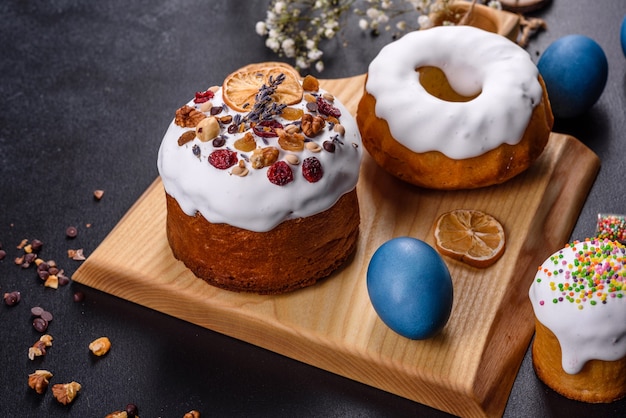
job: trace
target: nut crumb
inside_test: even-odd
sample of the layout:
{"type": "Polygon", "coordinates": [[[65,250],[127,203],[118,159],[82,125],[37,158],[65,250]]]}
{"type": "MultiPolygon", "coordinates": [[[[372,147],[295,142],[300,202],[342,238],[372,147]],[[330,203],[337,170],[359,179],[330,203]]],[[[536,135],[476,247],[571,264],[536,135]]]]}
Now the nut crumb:
{"type": "Polygon", "coordinates": [[[192,410],[188,412],[182,417],[185,418],[200,418],[200,412],[196,410],[192,410]]]}
{"type": "Polygon", "coordinates": [[[102,190],[98,189],[93,192],[93,194],[96,200],[101,200],[104,194],[104,190],[102,190]]]}
{"type": "Polygon", "coordinates": [[[46,370],[35,370],[35,372],[29,375],[28,380],[28,384],[30,388],[35,390],[39,394],[43,394],[47,388],[49,384],[49,379],[53,376],[52,373],[46,370]]]}
{"type": "Polygon", "coordinates": [[[82,261],[86,259],[85,255],[84,257],[83,249],[68,249],[67,251],[68,257],[74,260],[78,261],[82,261]]]}
{"type": "Polygon", "coordinates": [[[94,355],[98,356],[102,356],[106,354],[110,350],[111,346],[110,340],[106,337],[101,337],[89,343],[89,348],[94,355]]]}
{"type": "Polygon", "coordinates": [[[82,387],[78,382],[72,381],[73,382],[62,384],[56,384],[52,387],[52,391],[55,398],[60,404],[66,405],[72,402],[75,398],[82,387]]]}
{"type": "Polygon", "coordinates": [[[105,418],[128,418],[128,415],[126,411],[115,411],[105,416],[105,418]]]}

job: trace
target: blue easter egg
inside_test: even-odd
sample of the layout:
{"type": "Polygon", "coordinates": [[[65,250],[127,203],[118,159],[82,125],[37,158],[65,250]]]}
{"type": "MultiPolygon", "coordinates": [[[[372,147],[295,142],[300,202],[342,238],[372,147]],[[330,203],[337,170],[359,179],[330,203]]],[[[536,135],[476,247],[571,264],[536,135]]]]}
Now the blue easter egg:
{"type": "Polygon", "coordinates": [[[621,25],[620,36],[621,45],[624,56],[626,57],[626,15],[623,20],[621,25]]]}
{"type": "Polygon", "coordinates": [[[386,242],[377,249],[370,260],[367,272],[367,289],[373,307],[380,318],[391,330],[407,338],[417,340],[430,338],[440,332],[447,322],[451,312],[453,300],[453,285],[448,268],[436,250],[423,241],[409,237],[399,237],[386,242]]]}
{"type": "Polygon", "coordinates": [[[554,115],[561,118],[569,118],[579,116],[584,113],[595,104],[603,92],[608,76],[608,62],[605,54],[601,47],[591,38],[581,35],[569,35],[559,39],[551,44],[541,56],[537,65],[540,73],[544,80],[554,115]]]}

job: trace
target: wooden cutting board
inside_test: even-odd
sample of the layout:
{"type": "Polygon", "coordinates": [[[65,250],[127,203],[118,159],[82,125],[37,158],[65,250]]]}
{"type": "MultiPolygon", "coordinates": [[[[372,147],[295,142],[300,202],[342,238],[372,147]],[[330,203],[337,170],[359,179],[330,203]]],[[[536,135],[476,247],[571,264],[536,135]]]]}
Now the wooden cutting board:
{"type": "MultiPolygon", "coordinates": [[[[282,296],[265,296],[235,293],[215,288],[198,279],[173,257],[166,241],[165,226],[166,213],[164,192],[160,180],[156,179],[107,237],[74,274],[73,279],[86,285],[329,371],[456,415],[472,417],[501,416],[514,380],[533,333],[533,317],[526,293],[537,267],[548,256],[567,242],[600,165],[598,157],[574,137],[552,133],[547,149],[531,169],[503,185],[472,191],[444,192],[420,189],[401,182],[381,171],[366,152],[358,185],[362,222],[357,252],[345,267],[317,285],[282,296]],[[370,305],[365,278],[370,257],[381,244],[396,236],[409,235],[433,244],[433,223],[439,214],[457,208],[478,209],[490,213],[503,223],[508,242],[504,256],[492,267],[480,271],[446,258],[454,283],[454,304],[450,320],[440,335],[425,341],[412,341],[395,334],[382,323],[370,305]],[[141,247],[143,257],[128,257],[141,247]]],[[[354,113],[363,87],[364,75],[353,78],[323,81],[322,86],[335,94],[354,113]]]]}

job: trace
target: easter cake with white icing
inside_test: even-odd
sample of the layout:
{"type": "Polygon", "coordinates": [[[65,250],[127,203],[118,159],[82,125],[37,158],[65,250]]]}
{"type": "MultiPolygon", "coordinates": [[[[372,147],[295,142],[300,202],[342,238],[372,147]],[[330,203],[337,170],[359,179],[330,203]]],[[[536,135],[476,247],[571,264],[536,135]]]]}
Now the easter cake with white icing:
{"type": "Polygon", "coordinates": [[[539,268],[529,291],[529,295],[536,319],[536,332],[532,349],[533,364],[538,377],[551,388],[569,398],[590,403],[607,403],[626,396],[626,247],[615,241],[595,238],[569,244],[549,257],[539,268]]]}
{"type": "Polygon", "coordinates": [[[536,67],[525,50],[503,36],[469,26],[441,26],[409,33],[384,47],[370,64],[363,94],[358,106],[357,119],[365,148],[382,168],[400,179],[422,187],[446,190],[477,188],[502,183],[524,171],[539,157],[548,141],[553,123],[553,117],[545,87],[536,67]]]}
{"type": "Polygon", "coordinates": [[[178,109],[162,141],[158,156],[158,167],[165,191],[167,208],[167,237],[174,256],[181,261],[198,277],[219,288],[263,294],[280,294],[310,285],[329,275],[343,264],[356,248],[360,219],[356,188],[362,155],[361,139],[354,119],[343,105],[329,93],[320,88],[318,80],[309,76],[302,81],[293,67],[280,63],[259,63],[241,68],[227,77],[222,85],[196,94],[195,99],[178,109]]]}

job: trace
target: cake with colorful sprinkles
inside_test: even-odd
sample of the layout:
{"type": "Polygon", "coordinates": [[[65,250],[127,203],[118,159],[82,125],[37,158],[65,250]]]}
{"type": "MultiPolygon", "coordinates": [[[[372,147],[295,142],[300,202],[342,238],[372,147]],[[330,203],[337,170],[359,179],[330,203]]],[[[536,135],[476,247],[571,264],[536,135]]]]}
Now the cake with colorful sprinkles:
{"type": "Polygon", "coordinates": [[[167,211],[166,224],[167,237],[174,256],[181,261],[198,277],[215,286],[229,290],[269,294],[280,294],[313,284],[320,279],[328,276],[345,262],[356,248],[360,219],[356,188],[362,154],[361,140],[356,123],[346,108],[330,93],[321,88],[318,80],[310,76],[301,79],[295,69],[283,63],[259,63],[244,67],[227,76],[222,85],[196,93],[195,98],[178,109],[162,141],[158,156],[158,168],[164,186],[167,211]]]}
{"type": "Polygon", "coordinates": [[[626,247],[618,242],[599,238],[572,242],[552,255],[540,266],[529,291],[529,295],[536,318],[536,332],[532,350],[533,364],[537,375],[546,384],[559,393],[571,399],[592,403],[608,403],[626,396],[626,247]]]}

